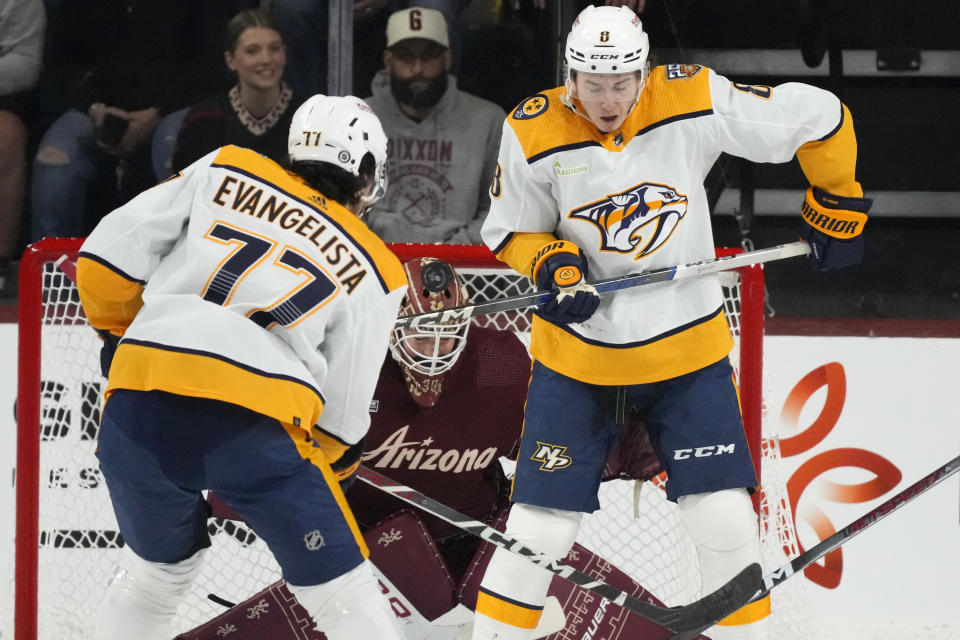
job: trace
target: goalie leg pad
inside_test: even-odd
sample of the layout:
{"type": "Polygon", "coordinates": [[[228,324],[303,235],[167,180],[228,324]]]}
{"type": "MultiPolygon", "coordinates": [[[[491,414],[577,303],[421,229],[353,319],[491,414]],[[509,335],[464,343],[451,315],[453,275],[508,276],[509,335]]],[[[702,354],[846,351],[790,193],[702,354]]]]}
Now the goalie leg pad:
{"type": "Polygon", "coordinates": [[[455,592],[455,585],[445,562],[421,518],[411,510],[403,509],[388,517],[366,532],[364,536],[371,553],[370,560],[377,568],[410,602],[424,618],[432,621],[454,608],[458,603],[455,592]]]}
{"type": "MultiPolygon", "coordinates": [[[[761,557],[757,517],[750,497],[745,489],[728,489],[716,492],[696,494],[680,497],[678,502],[682,516],[697,549],[701,569],[702,593],[707,594],[719,588],[751,562],[761,563],[761,557]]],[[[733,634],[725,637],[743,639],[755,637],[759,630],[759,623],[770,614],[769,596],[763,600],[747,605],[718,624],[730,626],[733,634]],[[734,632],[732,627],[739,627],[734,632]]]]}
{"type": "Polygon", "coordinates": [[[169,638],[168,627],[180,602],[200,571],[204,550],[200,550],[187,559],[173,563],[155,563],[140,558],[126,545],[122,551],[119,567],[108,589],[96,623],[95,640],[165,640],[169,638]]]}
{"type": "Polygon", "coordinates": [[[329,640],[355,640],[359,638],[374,638],[386,640],[403,640],[404,636],[398,622],[375,577],[369,561],[364,561],[359,566],[336,578],[320,585],[306,586],[287,585],[289,590],[317,624],[317,628],[322,630],[329,640]]]}
{"type": "MultiPolygon", "coordinates": [[[[502,548],[497,548],[484,575],[477,601],[477,614],[473,636],[475,640],[493,638],[514,639],[530,638],[530,629],[535,628],[540,618],[553,573],[531,566],[530,562],[502,548]]],[[[561,560],[573,545],[580,526],[582,513],[520,504],[514,504],[507,522],[506,533],[530,548],[540,552],[552,560],[561,560]]]]}

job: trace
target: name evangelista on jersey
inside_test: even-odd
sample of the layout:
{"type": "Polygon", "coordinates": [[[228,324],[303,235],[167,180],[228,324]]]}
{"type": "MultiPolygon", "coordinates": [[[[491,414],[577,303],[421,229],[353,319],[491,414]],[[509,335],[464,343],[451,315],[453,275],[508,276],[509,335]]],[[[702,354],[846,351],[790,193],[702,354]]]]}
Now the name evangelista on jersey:
{"type": "Polygon", "coordinates": [[[356,443],[369,429],[368,409],[407,280],[398,259],[358,218],[270,160],[244,148],[224,147],[208,154],[172,178],[144,192],[103,219],[82,246],[78,266],[78,285],[91,325],[124,335],[111,366],[107,394],[116,389],[155,390],[231,402],[308,431],[314,425],[345,443],[356,443]]]}
{"type": "MultiPolygon", "coordinates": [[[[590,281],[712,258],[714,242],[703,180],[722,151],[758,162],[786,162],[796,153],[809,181],[832,192],[862,196],[854,175],[856,148],[849,112],[833,94],[798,82],[773,87],[737,84],[699,65],[669,65],[654,68],[635,108],[618,131],[605,134],[560,101],[564,88],[555,88],[526,100],[507,118],[500,149],[498,170],[491,188],[492,204],[481,233],[487,246],[516,270],[529,276],[533,257],[540,247],[557,238],[575,242],[587,256],[590,281]]],[[[722,310],[722,293],[716,275],[634,288],[603,296],[597,313],[584,323],[559,327],[535,317],[532,332],[531,354],[546,366],[569,377],[595,384],[642,384],[670,378],[702,368],[725,357],[733,345],[722,310]]],[[[804,196],[798,192],[798,213],[804,196]]]]}

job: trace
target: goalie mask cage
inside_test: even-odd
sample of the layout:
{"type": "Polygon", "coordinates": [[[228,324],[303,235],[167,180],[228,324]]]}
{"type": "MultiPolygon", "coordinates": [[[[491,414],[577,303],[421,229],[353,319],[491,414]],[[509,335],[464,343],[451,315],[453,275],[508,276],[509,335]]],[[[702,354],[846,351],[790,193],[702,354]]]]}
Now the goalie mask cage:
{"type": "MultiPolygon", "coordinates": [[[[0,620],[0,629],[14,628],[14,640],[82,639],[92,636],[93,622],[122,544],[107,492],[94,453],[105,382],[99,371],[99,338],[85,321],[74,282],[75,263],[81,239],[46,239],[28,248],[20,265],[19,354],[17,413],[16,527],[13,626],[9,609],[0,620]]],[[[673,504],[666,501],[655,480],[637,493],[633,482],[618,480],[605,483],[601,489],[602,510],[584,519],[579,541],[622,569],[670,606],[687,603],[700,595],[696,554],[673,504]]],[[[730,359],[738,372],[743,413],[755,461],[765,488],[754,501],[758,508],[767,570],[798,554],[785,488],[777,478],[771,484],[767,471],[777,459],[775,442],[762,442],[762,357],[764,290],[762,269],[756,265],[721,274],[726,314],[737,343],[730,359]]],[[[170,636],[188,630],[220,613],[223,608],[206,597],[212,594],[233,602],[241,602],[280,577],[280,571],[263,541],[241,524],[212,518],[209,525],[213,545],[205,557],[203,570],[176,614],[170,636]]],[[[448,261],[465,277],[472,302],[519,294],[531,289],[529,281],[495,259],[484,246],[392,245],[401,260],[430,255],[448,261]]],[[[521,310],[477,317],[475,323],[514,331],[527,341],[530,314],[521,310]]],[[[780,637],[797,637],[797,615],[783,615],[775,602],[774,623],[785,631],[780,637]]],[[[720,256],[739,250],[718,250],[720,256]]]]}

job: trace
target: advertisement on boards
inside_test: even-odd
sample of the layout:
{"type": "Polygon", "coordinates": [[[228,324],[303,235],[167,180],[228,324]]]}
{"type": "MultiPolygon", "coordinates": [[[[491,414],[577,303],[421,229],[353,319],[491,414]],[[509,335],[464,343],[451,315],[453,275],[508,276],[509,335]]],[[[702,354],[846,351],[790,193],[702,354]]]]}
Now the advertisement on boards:
{"type": "MultiPolygon", "coordinates": [[[[960,419],[955,372],[960,358],[960,339],[941,339],[771,336],[764,342],[766,436],[778,436],[792,512],[801,549],[808,549],[887,500],[960,454],[960,419]]],[[[960,484],[956,475],[913,500],[828,555],[794,580],[807,580],[812,614],[827,623],[821,627],[841,629],[836,637],[882,637],[886,627],[897,637],[960,638],[960,623],[955,576],[960,564],[960,484]]]]}
{"type": "MultiPolygon", "coordinates": [[[[767,336],[764,347],[766,420],[765,435],[779,440],[782,473],[800,548],[808,549],[893,496],[960,453],[960,417],[954,371],[960,360],[960,339],[767,336]]],[[[803,581],[808,611],[825,639],[960,638],[960,611],[956,606],[955,574],[960,567],[960,483],[955,476],[902,507],[789,581],[803,581]]],[[[96,368],[95,335],[76,326],[67,332],[79,332],[90,362],[81,363],[89,375],[61,375],[44,383],[49,396],[45,411],[53,429],[42,444],[56,454],[74,452],[91,431],[89,421],[96,419],[102,382],[96,368]]],[[[15,463],[16,325],[0,323],[0,352],[11,356],[0,359],[0,462],[4,479],[0,488],[0,513],[9,525],[0,530],[0,575],[12,576],[13,536],[13,470],[15,463]]],[[[68,493],[103,492],[92,456],[64,456],[70,460],[42,470],[45,489],[68,493]]],[[[0,582],[0,623],[6,628],[12,612],[12,585],[9,579],[0,582]]],[[[73,527],[105,528],[100,515],[89,513],[90,522],[72,522],[73,527]]]]}

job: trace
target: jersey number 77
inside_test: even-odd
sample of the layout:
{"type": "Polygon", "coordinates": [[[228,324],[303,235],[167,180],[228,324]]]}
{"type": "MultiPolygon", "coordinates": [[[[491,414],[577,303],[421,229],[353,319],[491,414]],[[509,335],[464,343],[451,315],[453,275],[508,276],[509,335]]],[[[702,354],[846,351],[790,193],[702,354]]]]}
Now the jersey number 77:
{"type": "Polygon", "coordinates": [[[203,237],[232,248],[207,281],[201,293],[202,299],[224,306],[228,306],[241,280],[258,268],[268,268],[274,266],[305,276],[301,282],[267,306],[255,308],[247,313],[247,317],[268,330],[275,324],[292,327],[334,298],[340,292],[340,287],[322,267],[302,252],[288,245],[283,246],[276,251],[278,244],[271,239],[217,220],[203,237]],[[276,255],[271,265],[261,266],[272,253],[276,255]]]}

